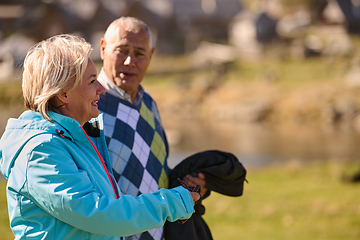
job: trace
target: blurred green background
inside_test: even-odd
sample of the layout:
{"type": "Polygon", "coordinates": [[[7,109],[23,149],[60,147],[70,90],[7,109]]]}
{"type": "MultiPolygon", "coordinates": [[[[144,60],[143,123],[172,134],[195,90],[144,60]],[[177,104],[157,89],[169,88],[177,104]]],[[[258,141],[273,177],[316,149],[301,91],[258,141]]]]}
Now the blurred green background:
{"type": "MultiPolygon", "coordinates": [[[[253,169],[248,172],[248,183],[245,184],[244,195],[240,197],[228,197],[213,192],[203,203],[207,209],[204,218],[211,230],[214,239],[236,240],[240,239],[255,240],[261,239],[292,240],[337,240],[342,239],[355,240],[360,238],[360,205],[358,199],[360,192],[359,185],[350,184],[340,181],[342,174],[360,168],[357,164],[334,161],[320,162],[305,164],[298,162],[294,162],[283,165],[261,169],[253,169]]],[[[0,225],[1,239],[6,240],[14,239],[9,227],[5,197],[5,182],[0,180],[0,225]]]]}
{"type": "MultiPolygon", "coordinates": [[[[248,170],[243,196],[234,198],[213,193],[203,202],[206,208],[204,218],[212,232],[214,239],[319,240],[360,239],[360,205],[359,201],[360,183],[350,180],[360,173],[360,34],[359,21],[351,14],[360,13],[360,1],[354,0],[243,0],[166,0],[162,1],[150,0],[129,1],[123,0],[35,1],[5,0],[0,5],[0,136],[4,130],[8,117],[18,117],[23,110],[21,87],[21,60],[31,44],[46,37],[63,32],[81,35],[93,44],[95,65],[100,69],[98,42],[108,23],[121,15],[137,16],[149,24],[157,38],[156,50],[143,84],[145,88],[157,102],[170,145],[169,166],[173,167],[186,156],[202,150],[217,149],[234,153],[248,170]],[[235,13],[232,6],[239,7],[240,11],[235,13]]],[[[0,176],[0,240],[14,239],[9,226],[5,194],[5,179],[0,176]]]]}

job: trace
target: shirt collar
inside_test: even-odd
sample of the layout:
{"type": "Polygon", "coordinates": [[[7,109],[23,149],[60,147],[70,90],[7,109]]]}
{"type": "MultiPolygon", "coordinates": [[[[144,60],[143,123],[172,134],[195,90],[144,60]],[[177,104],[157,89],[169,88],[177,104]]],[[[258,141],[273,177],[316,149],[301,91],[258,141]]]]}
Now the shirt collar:
{"type": "MultiPolygon", "coordinates": [[[[132,104],[130,95],[124,91],[120,88],[115,85],[108,77],[103,69],[104,68],[102,68],[98,77],[98,80],[106,90],[109,93],[113,95],[129,102],[130,104],[131,102],[132,104]]],[[[138,106],[137,105],[142,101],[140,101],[143,96],[144,92],[143,86],[139,85],[138,91],[136,95],[134,105],[138,106]]]]}

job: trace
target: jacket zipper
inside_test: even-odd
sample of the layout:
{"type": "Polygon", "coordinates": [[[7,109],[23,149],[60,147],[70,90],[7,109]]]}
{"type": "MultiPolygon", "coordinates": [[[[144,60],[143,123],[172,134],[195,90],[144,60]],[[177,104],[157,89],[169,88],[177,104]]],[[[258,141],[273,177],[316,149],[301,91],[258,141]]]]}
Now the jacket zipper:
{"type": "Polygon", "coordinates": [[[102,165],[106,172],[112,187],[116,197],[117,200],[119,197],[114,185],[114,184],[106,166],[103,159],[93,142],[91,141],[86,132],[83,128],[84,127],[81,127],[85,134],[85,135],[95,150],[102,164],[102,165]]]}

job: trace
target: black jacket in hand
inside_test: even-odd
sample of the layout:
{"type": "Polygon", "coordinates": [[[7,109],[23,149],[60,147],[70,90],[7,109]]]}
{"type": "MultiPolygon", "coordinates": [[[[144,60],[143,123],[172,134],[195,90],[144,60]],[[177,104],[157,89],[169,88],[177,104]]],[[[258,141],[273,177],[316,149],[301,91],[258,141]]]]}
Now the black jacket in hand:
{"type": "Polygon", "coordinates": [[[181,179],[188,174],[196,174],[201,173],[205,175],[207,194],[200,199],[195,206],[195,213],[190,219],[183,224],[179,224],[178,222],[166,222],[164,229],[164,235],[166,240],[182,240],[186,239],[197,240],[212,240],[211,233],[206,223],[201,217],[205,212],[205,208],[202,204],[202,200],[210,195],[211,190],[227,196],[241,196],[243,192],[243,187],[246,176],[246,170],[236,157],[233,154],[216,150],[211,150],[197,153],[185,159],[176,166],[169,174],[169,189],[181,185],[177,178],[181,179]]]}

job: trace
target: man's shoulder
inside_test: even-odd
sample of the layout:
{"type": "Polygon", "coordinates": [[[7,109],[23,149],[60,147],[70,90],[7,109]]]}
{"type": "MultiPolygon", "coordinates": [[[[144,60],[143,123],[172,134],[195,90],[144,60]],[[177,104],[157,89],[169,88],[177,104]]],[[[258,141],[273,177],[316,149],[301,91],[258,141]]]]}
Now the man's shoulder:
{"type": "Polygon", "coordinates": [[[155,101],[152,97],[148,92],[144,91],[143,93],[143,97],[142,97],[144,101],[150,102],[154,102],[155,104],[155,101]]]}
{"type": "Polygon", "coordinates": [[[151,109],[151,111],[158,111],[158,107],[156,102],[155,101],[149,93],[144,91],[142,98],[142,100],[149,109],[151,109]]]}

